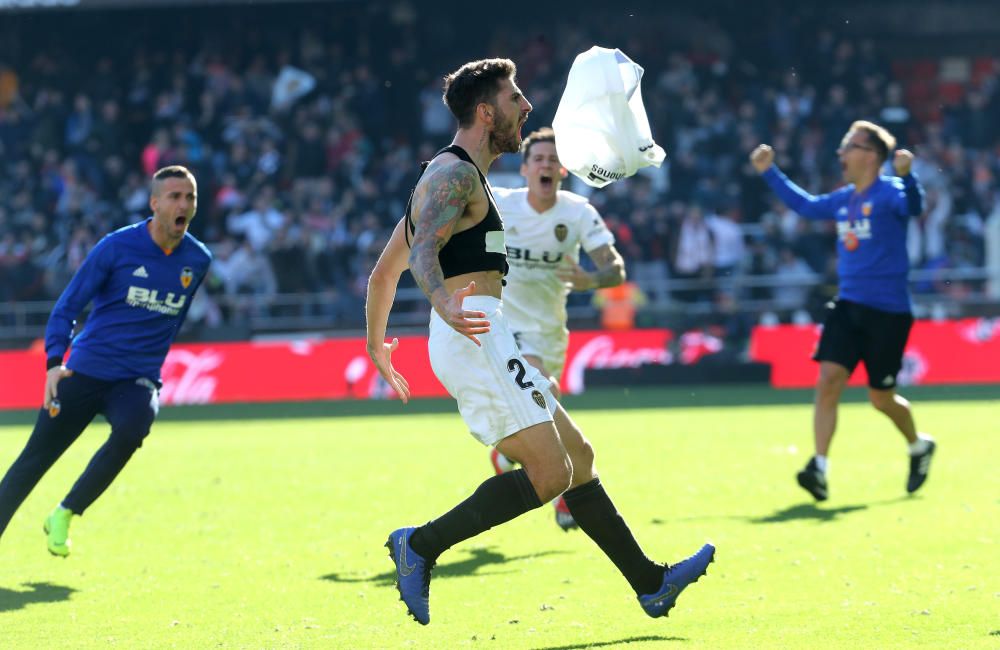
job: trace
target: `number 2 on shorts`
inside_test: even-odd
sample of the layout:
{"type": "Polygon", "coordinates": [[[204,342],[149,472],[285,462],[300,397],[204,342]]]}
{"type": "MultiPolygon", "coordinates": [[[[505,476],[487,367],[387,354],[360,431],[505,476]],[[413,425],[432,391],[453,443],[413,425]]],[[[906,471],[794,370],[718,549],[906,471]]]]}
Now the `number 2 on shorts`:
{"type": "Polygon", "coordinates": [[[508,371],[514,373],[516,370],[515,381],[522,390],[526,390],[534,387],[533,382],[529,381],[525,382],[524,379],[526,373],[526,369],[520,359],[515,358],[511,358],[507,365],[508,371]]]}

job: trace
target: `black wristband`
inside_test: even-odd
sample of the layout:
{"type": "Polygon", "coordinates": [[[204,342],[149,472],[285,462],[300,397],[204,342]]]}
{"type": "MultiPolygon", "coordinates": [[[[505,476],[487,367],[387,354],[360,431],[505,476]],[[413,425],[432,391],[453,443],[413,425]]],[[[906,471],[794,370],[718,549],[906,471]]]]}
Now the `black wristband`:
{"type": "Polygon", "coordinates": [[[52,356],[47,358],[46,365],[46,371],[56,367],[63,365],[63,360],[61,356],[52,356]]]}

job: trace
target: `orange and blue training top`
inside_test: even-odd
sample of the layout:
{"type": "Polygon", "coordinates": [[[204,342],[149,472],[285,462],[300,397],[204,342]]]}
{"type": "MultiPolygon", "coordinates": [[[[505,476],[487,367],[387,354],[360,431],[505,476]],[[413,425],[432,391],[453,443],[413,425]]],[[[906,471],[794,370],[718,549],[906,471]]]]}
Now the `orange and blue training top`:
{"type": "Polygon", "coordinates": [[[88,255],[59,298],[47,324],[45,340],[48,367],[58,366],[72,341],[72,350],[66,366],[82,374],[109,381],[144,377],[159,383],[161,367],[188,311],[195,293],[205,277],[212,257],[206,246],[188,233],[169,254],[157,245],[148,231],[149,218],[142,222],[121,228],[103,237],[88,255]],[[93,308],[81,331],[73,336],[77,316],[93,300],[93,308]]]}
{"type": "Polygon", "coordinates": [[[907,247],[908,218],[921,215],[923,209],[923,191],[914,173],[903,177],[881,176],[863,192],[857,193],[853,185],[848,185],[830,193],[817,196],[811,195],[787,178],[776,166],[772,166],[761,176],[789,208],[806,218],[835,220],[837,227],[839,294],[844,299],[888,312],[904,313],[912,311],[907,281],[909,266],[907,247]]]}

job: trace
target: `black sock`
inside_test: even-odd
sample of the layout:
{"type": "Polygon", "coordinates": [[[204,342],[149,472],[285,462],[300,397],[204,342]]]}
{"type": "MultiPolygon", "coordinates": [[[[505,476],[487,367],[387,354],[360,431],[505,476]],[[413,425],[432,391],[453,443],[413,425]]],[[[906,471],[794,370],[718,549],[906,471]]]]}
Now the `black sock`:
{"type": "Polygon", "coordinates": [[[638,595],[654,593],[660,588],[663,578],[663,567],[646,557],[623,518],[618,512],[597,477],[596,478],[589,482],[567,491],[563,496],[572,515],[580,527],[604,552],[620,571],[638,595]]]}
{"type": "Polygon", "coordinates": [[[410,546],[428,561],[434,561],[443,552],[458,542],[470,538],[542,505],[525,471],[518,469],[486,479],[473,494],[450,511],[415,530],[410,538],[410,546]]]}

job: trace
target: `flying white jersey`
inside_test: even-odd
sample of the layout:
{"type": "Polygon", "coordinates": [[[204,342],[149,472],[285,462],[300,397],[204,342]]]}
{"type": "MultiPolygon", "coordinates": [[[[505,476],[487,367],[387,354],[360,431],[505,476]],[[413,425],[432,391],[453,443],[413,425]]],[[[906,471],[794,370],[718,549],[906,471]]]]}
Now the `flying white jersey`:
{"type": "Polygon", "coordinates": [[[514,189],[494,188],[493,192],[503,221],[509,269],[506,286],[503,291],[503,312],[514,332],[542,331],[566,328],[566,299],[569,289],[556,275],[556,268],[565,264],[564,257],[578,263],[581,245],[587,253],[615,241],[614,237],[595,208],[583,197],[568,191],[559,190],[555,206],[540,214],[527,201],[527,188],[514,189]]]}

